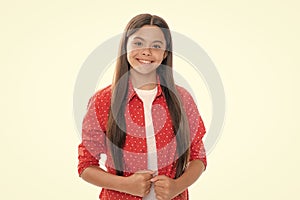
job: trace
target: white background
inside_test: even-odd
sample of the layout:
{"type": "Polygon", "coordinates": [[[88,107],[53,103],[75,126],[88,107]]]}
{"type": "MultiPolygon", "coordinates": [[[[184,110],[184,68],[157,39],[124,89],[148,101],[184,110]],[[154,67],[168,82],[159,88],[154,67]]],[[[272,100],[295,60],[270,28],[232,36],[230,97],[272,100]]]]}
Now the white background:
{"type": "MultiPolygon", "coordinates": [[[[1,1],[0,6],[0,56],[1,125],[0,130],[1,138],[0,142],[1,158],[0,199],[29,199],[33,200],[74,199],[97,199],[100,189],[85,182],[77,176],[77,146],[80,142],[74,121],[72,107],[74,84],[82,63],[95,48],[110,37],[121,32],[129,20],[137,14],[147,12],[161,16],[167,21],[171,29],[189,37],[201,45],[214,62],[222,78],[227,98],[227,108],[225,125],[221,136],[213,152],[208,155],[208,169],[190,189],[190,199],[218,200],[223,199],[237,200],[270,199],[274,200],[291,199],[299,199],[300,160],[299,153],[299,69],[300,4],[296,0],[276,1],[267,0],[239,1],[230,0],[196,1],[146,1],[142,0],[120,1],[54,1],[1,1]]],[[[204,87],[200,111],[205,121],[209,123],[211,115],[211,106],[204,87]]]]}

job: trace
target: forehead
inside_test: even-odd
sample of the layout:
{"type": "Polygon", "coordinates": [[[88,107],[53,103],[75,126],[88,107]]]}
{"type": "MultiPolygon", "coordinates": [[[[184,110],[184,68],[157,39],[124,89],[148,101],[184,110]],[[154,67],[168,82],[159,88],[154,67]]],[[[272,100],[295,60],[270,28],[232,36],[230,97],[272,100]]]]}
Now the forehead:
{"type": "Polygon", "coordinates": [[[133,39],[137,37],[139,37],[145,40],[150,41],[161,40],[159,41],[165,42],[165,38],[163,33],[161,29],[159,27],[151,25],[145,25],[139,29],[129,37],[129,39],[133,39]]]}

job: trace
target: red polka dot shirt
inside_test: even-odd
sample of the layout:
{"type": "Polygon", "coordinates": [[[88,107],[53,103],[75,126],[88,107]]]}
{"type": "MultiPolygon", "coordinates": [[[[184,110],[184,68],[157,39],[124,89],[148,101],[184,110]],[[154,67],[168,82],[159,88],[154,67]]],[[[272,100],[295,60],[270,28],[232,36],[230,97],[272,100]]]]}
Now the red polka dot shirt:
{"type": "MultiPolygon", "coordinates": [[[[108,119],[112,91],[110,86],[96,92],[89,101],[87,112],[84,118],[82,126],[82,141],[78,148],[78,157],[79,161],[78,168],[78,173],[81,174],[88,166],[99,166],[99,161],[102,154],[106,154],[107,158],[105,164],[107,171],[112,174],[116,174],[114,167],[113,160],[108,147],[108,140],[106,137],[106,126],[108,119]]],[[[138,171],[147,169],[147,148],[145,128],[144,111],[142,100],[137,95],[130,81],[129,82],[127,104],[125,110],[126,134],[126,141],[123,149],[124,171],[124,176],[129,176],[138,171]]],[[[165,98],[159,83],[156,96],[152,104],[152,118],[156,142],[158,170],[158,174],[167,176],[171,178],[175,177],[176,172],[174,159],[176,158],[176,141],[171,118],[165,98]]],[[[191,95],[183,87],[176,86],[185,111],[187,116],[190,130],[190,161],[198,159],[202,161],[205,166],[207,165],[206,159],[206,155],[202,139],[206,131],[196,105],[191,95]]],[[[101,200],[137,200],[142,198],[128,194],[103,188],[99,196],[101,200]]],[[[188,191],[186,190],[181,194],[174,198],[174,200],[184,200],[188,199],[188,191]]]]}

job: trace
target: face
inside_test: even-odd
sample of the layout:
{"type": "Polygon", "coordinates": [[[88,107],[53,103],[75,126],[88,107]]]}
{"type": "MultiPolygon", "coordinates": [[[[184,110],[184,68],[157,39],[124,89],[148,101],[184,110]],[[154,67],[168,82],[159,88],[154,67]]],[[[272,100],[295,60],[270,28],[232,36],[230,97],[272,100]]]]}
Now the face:
{"type": "Polygon", "coordinates": [[[156,72],[157,67],[161,64],[162,60],[168,55],[165,51],[166,47],[166,41],[163,33],[159,27],[149,25],[145,25],[133,34],[128,38],[127,47],[127,59],[131,67],[131,69],[140,74],[144,74],[145,75],[151,73],[156,72]]]}

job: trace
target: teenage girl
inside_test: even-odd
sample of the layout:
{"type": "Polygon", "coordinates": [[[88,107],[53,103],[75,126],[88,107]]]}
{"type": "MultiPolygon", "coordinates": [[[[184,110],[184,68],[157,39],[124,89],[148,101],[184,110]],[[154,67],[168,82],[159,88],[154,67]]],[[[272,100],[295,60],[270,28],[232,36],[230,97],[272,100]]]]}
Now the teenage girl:
{"type": "Polygon", "coordinates": [[[172,42],[170,30],[166,22],[158,16],[147,14],[140,14],[131,19],[125,29],[120,45],[113,81],[111,85],[97,92],[89,100],[87,112],[84,118],[82,128],[82,141],[79,146],[79,159],[78,170],[80,177],[86,181],[102,188],[99,198],[105,200],[143,199],[152,200],[184,200],[188,199],[188,187],[195,182],[206,168],[206,155],[202,139],[205,133],[205,128],[193,98],[184,88],[179,86],[174,83],[172,64],[172,42]],[[105,169],[99,168],[99,161],[102,154],[106,155],[105,169]]]}

